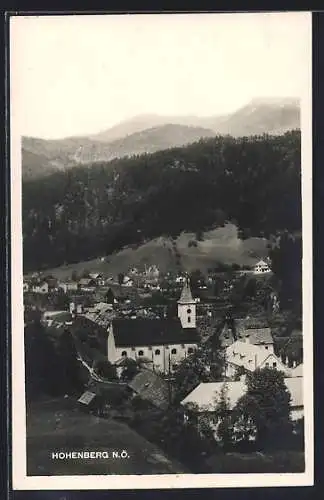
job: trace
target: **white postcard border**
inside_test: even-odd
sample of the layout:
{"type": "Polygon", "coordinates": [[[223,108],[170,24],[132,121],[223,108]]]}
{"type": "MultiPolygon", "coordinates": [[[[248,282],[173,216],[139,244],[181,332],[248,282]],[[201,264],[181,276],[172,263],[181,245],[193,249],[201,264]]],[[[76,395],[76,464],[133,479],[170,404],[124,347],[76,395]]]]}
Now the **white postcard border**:
{"type": "MultiPolygon", "coordinates": [[[[24,363],[24,333],[23,300],[22,231],[21,150],[19,120],[19,80],[14,77],[18,74],[19,58],[15,51],[15,43],[10,29],[10,83],[11,145],[11,254],[12,348],[12,469],[13,489],[20,490],[81,490],[85,489],[102,490],[193,488],[213,488],[293,486],[304,486],[313,485],[314,479],[313,390],[313,312],[312,299],[313,295],[312,262],[312,110],[311,50],[312,46],[311,12],[302,12],[309,23],[309,38],[308,42],[309,60],[305,82],[305,90],[301,100],[302,164],[303,266],[303,321],[304,343],[304,401],[305,423],[305,457],[306,467],[304,473],[288,474],[193,474],[152,475],[62,476],[26,476],[26,411],[24,393],[25,382],[24,363]]],[[[14,18],[12,16],[10,27],[14,18]]]]}

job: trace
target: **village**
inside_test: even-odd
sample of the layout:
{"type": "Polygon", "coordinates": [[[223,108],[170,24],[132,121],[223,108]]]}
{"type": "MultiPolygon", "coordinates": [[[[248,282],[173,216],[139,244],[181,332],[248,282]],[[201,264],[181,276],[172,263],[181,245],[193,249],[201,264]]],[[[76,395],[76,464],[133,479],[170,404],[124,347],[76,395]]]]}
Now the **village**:
{"type": "MultiPolygon", "coordinates": [[[[182,437],[194,434],[203,441],[197,445],[206,460],[214,455],[214,444],[225,449],[228,444],[221,427],[231,414],[236,413],[242,397],[247,394],[249,377],[259,373],[274,376],[273,385],[277,383],[276,374],[280,373],[289,395],[289,418],[292,425],[292,435],[302,442],[303,402],[303,333],[299,323],[281,310],[278,295],[272,284],[271,263],[269,259],[261,259],[250,269],[229,268],[221,271],[217,270],[165,273],[160,272],[158,265],[131,268],[115,276],[88,271],[79,276],[72,272],[70,279],[60,280],[44,273],[36,273],[24,278],[24,308],[25,334],[37,325],[56,350],[63,338],[74,361],[69,361],[82,376],[82,383],[71,389],[66,388],[65,397],[72,401],[73,410],[103,420],[122,422],[191,469],[183,456],[194,450],[176,452],[163,434],[170,425],[180,429],[178,435],[189,443],[191,439],[182,437]],[[155,422],[169,418],[162,433],[155,422]],[[175,416],[177,424],[170,423],[175,416]]],[[[247,437],[242,438],[242,432],[231,424],[231,449],[241,445],[245,451],[255,440],[256,430],[252,424],[247,437]]],[[[214,466],[209,464],[210,470],[215,471],[214,466]]]]}

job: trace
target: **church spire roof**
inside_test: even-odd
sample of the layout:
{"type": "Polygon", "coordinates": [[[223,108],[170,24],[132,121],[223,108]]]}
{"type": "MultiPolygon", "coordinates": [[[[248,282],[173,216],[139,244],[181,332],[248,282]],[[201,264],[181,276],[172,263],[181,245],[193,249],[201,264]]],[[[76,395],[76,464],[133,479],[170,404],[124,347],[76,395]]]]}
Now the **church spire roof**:
{"type": "Polygon", "coordinates": [[[190,286],[190,282],[189,277],[186,277],[186,280],[183,288],[181,294],[180,298],[178,302],[178,303],[183,304],[193,303],[194,301],[191,290],[190,286]]]}

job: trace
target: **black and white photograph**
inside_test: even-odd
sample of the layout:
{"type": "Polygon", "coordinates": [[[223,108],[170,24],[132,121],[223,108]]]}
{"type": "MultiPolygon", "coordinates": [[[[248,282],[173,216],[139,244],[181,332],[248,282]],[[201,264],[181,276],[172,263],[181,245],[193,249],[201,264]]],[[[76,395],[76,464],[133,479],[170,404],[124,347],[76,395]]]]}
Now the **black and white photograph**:
{"type": "Polygon", "coordinates": [[[312,243],[311,14],[307,12],[48,15],[11,15],[10,22],[11,210],[13,489],[119,489],[313,485],[312,243]]]}

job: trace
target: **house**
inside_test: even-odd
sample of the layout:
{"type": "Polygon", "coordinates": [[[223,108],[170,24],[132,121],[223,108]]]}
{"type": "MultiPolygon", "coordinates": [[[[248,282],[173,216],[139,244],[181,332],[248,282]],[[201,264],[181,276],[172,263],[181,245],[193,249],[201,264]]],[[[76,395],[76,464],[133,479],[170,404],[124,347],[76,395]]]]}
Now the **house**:
{"type": "Polygon", "coordinates": [[[154,406],[163,410],[167,409],[169,405],[169,387],[167,382],[160,376],[152,371],[144,369],[137,373],[133,378],[128,384],[129,389],[132,391],[133,395],[136,395],[152,404],[154,406]]]}
{"type": "MultiPolygon", "coordinates": [[[[217,440],[217,426],[218,422],[215,416],[215,409],[223,393],[227,399],[229,411],[232,411],[241,397],[246,393],[247,389],[244,379],[238,381],[218,382],[201,383],[190,393],[182,400],[181,404],[185,412],[185,421],[189,420],[194,412],[198,429],[202,419],[206,420],[206,414],[210,421],[216,432],[215,436],[217,440]]],[[[304,413],[303,392],[303,378],[285,378],[284,380],[291,397],[290,405],[291,409],[291,419],[295,421],[303,417],[304,413]]]]}
{"type": "Polygon", "coordinates": [[[96,280],[95,280],[91,278],[81,278],[78,283],[79,287],[81,290],[90,291],[95,289],[97,285],[96,280]]]}
{"type": "Polygon", "coordinates": [[[51,326],[54,323],[64,325],[72,325],[72,314],[68,311],[63,310],[59,311],[46,311],[43,313],[41,321],[47,326],[51,326]]]}
{"type": "Polygon", "coordinates": [[[178,302],[178,318],[172,319],[165,318],[161,319],[146,319],[142,318],[130,319],[113,319],[108,329],[108,339],[107,352],[108,360],[114,363],[122,357],[128,357],[137,360],[144,357],[150,359],[153,369],[164,373],[172,371],[175,365],[192,353],[196,348],[199,341],[199,337],[196,327],[196,302],[192,297],[190,287],[188,282],[186,282],[178,302]]]}
{"type": "Polygon", "coordinates": [[[33,285],[32,290],[33,292],[43,294],[48,294],[49,290],[49,287],[48,283],[44,280],[39,282],[38,282],[33,285]]]}
{"type": "Polygon", "coordinates": [[[101,273],[95,272],[91,273],[89,273],[89,278],[96,281],[97,286],[104,286],[105,284],[105,280],[104,276],[101,273]]]}
{"type": "Polygon", "coordinates": [[[231,344],[237,340],[259,346],[263,346],[268,352],[274,352],[274,341],[271,330],[266,320],[262,318],[255,318],[251,317],[241,318],[232,318],[228,315],[225,319],[224,325],[219,335],[220,345],[225,348],[229,347],[231,344]]]}
{"type": "Polygon", "coordinates": [[[282,371],[287,375],[289,375],[289,369],[283,363],[274,353],[267,349],[267,345],[255,345],[245,341],[238,340],[228,347],[226,348],[225,355],[225,375],[230,378],[236,376],[238,370],[242,370],[252,372],[258,368],[260,369],[266,367],[276,368],[277,370],[282,371]]]}
{"type": "Polygon", "coordinates": [[[293,367],[290,371],[291,377],[296,378],[303,377],[303,363],[301,363],[298,365],[293,367]]]}
{"type": "Polygon", "coordinates": [[[71,291],[77,291],[78,289],[78,282],[74,281],[61,281],[58,285],[59,289],[60,288],[65,292],[63,293],[67,293],[71,291]]]}
{"type": "Polygon", "coordinates": [[[159,268],[155,265],[152,265],[148,267],[145,264],[145,271],[144,273],[147,278],[156,279],[158,279],[160,274],[159,268]]]}
{"type": "Polygon", "coordinates": [[[253,273],[256,275],[259,275],[271,273],[271,269],[268,264],[265,260],[260,260],[260,261],[256,263],[253,269],[253,273]]]}
{"type": "Polygon", "coordinates": [[[132,287],[134,285],[134,281],[128,276],[124,276],[122,286],[128,287],[132,287]]]}
{"type": "Polygon", "coordinates": [[[46,278],[46,283],[47,281],[49,291],[57,291],[58,289],[58,280],[55,278],[51,276],[50,276],[46,278]]]}

